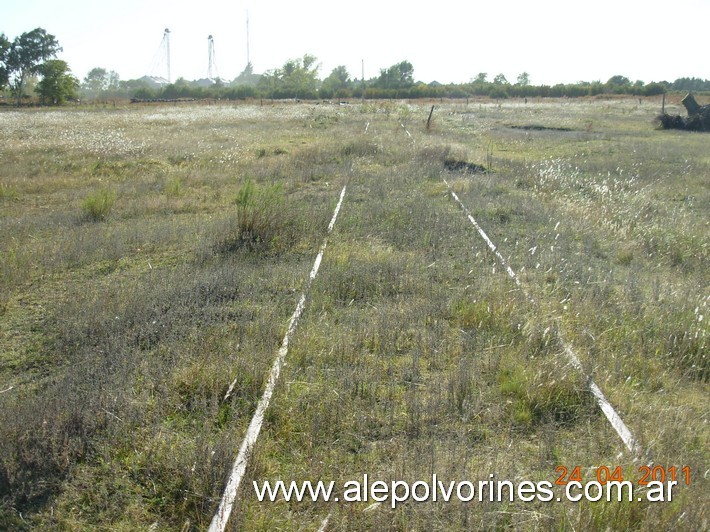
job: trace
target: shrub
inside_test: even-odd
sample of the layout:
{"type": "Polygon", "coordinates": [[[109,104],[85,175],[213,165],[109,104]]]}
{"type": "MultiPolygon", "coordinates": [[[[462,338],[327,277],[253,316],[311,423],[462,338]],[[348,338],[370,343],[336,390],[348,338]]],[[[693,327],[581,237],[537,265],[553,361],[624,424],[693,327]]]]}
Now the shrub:
{"type": "Polygon", "coordinates": [[[511,416],[515,424],[523,428],[531,428],[535,423],[550,422],[562,425],[573,423],[585,414],[592,415],[594,402],[591,396],[585,389],[582,377],[575,374],[565,374],[553,369],[539,370],[533,375],[526,375],[525,371],[514,369],[502,369],[498,376],[499,385],[501,394],[509,398],[512,405],[511,416]]]}
{"type": "Polygon", "coordinates": [[[169,198],[176,198],[182,196],[182,186],[181,182],[179,178],[175,177],[166,182],[164,186],[164,191],[165,195],[169,198]]]}
{"type": "Polygon", "coordinates": [[[82,204],[82,209],[83,219],[92,222],[102,221],[106,219],[115,201],[115,193],[107,189],[100,189],[88,195],[82,204]]]}
{"type": "Polygon", "coordinates": [[[278,240],[279,233],[284,224],[284,219],[282,214],[283,192],[281,185],[261,186],[254,184],[251,180],[247,180],[239,190],[235,199],[236,208],[234,213],[230,218],[225,236],[217,242],[215,247],[217,252],[231,252],[243,248],[251,250],[259,248],[268,248],[278,240]]]}

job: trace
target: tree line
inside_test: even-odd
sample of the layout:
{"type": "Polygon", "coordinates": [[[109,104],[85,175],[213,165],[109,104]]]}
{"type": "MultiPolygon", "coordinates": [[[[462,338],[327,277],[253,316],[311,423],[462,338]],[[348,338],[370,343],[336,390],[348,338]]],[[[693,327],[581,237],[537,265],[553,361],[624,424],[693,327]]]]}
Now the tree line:
{"type": "Polygon", "coordinates": [[[485,96],[496,99],[546,97],[579,97],[606,94],[623,94],[639,96],[652,96],[674,91],[710,92],[710,81],[696,78],[681,78],[671,82],[666,81],[646,83],[639,81],[633,82],[621,75],[614,76],[605,82],[598,81],[588,82],[581,81],[573,84],[531,85],[529,74],[522,72],[513,84],[501,73],[490,79],[488,73],[480,73],[468,82],[455,84],[427,83],[415,80],[413,64],[406,60],[381,70],[379,76],[367,80],[351,78],[345,66],[338,66],[324,79],[318,79],[318,67],[315,56],[307,55],[302,58],[289,61],[279,68],[268,71],[261,75],[253,74],[251,65],[230,84],[218,79],[214,85],[206,87],[182,79],[160,88],[140,87],[133,93],[133,97],[143,99],[210,98],[234,99],[253,98],[288,99],[405,99],[428,98],[464,98],[476,96],[485,96]]]}
{"type": "Polygon", "coordinates": [[[512,84],[502,73],[489,78],[488,73],[481,72],[468,82],[455,84],[426,83],[415,80],[413,63],[404,60],[380,71],[378,76],[366,80],[351,77],[345,66],[336,66],[324,80],[319,78],[320,66],[316,57],[310,54],[287,61],[280,67],[256,75],[251,62],[231,83],[220,79],[203,82],[191,82],[181,78],[170,84],[153,87],[148,79],[122,81],[116,72],[97,67],[91,70],[81,82],[74,76],[66,62],[55,58],[62,49],[56,38],[40,27],[17,37],[12,41],[0,33],[0,91],[9,91],[18,105],[27,97],[30,87],[43,104],[58,105],[81,98],[92,99],[132,98],[145,100],[174,99],[239,99],[256,98],[279,99],[346,99],[359,98],[376,99],[463,98],[474,96],[485,96],[497,99],[539,97],[578,97],[605,94],[626,94],[640,96],[656,95],[671,91],[710,92],[710,81],[697,78],[680,78],[672,82],[633,82],[625,76],[617,75],[604,82],[599,81],[551,85],[532,85],[528,72],[522,72],[512,84]]]}

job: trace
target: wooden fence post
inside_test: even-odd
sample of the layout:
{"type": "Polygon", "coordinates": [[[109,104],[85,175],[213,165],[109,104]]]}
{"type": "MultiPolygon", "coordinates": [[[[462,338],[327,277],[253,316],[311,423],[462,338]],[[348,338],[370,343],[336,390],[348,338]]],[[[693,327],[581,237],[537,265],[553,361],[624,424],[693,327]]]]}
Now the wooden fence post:
{"type": "Polygon", "coordinates": [[[434,107],[436,106],[432,105],[427,122],[426,129],[428,130],[430,129],[431,121],[434,109],[436,108],[434,107]]]}

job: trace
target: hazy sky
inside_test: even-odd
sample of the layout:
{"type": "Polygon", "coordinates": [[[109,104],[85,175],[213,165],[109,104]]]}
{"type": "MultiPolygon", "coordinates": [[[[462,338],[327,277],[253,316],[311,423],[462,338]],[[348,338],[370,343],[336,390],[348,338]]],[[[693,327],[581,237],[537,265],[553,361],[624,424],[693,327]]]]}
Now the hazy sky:
{"type": "Polygon", "coordinates": [[[245,2],[214,0],[0,0],[0,32],[11,38],[40,26],[55,36],[64,50],[59,57],[67,61],[74,74],[82,80],[93,66],[116,71],[124,81],[148,74],[167,76],[165,62],[157,59],[165,28],[170,28],[171,78],[197,79],[208,75],[208,35],[214,38],[218,75],[230,81],[244,69],[247,61],[247,11],[250,23],[250,58],[257,73],[282,66],[285,61],[308,53],[316,56],[321,64],[320,77],[326,77],[334,67],[345,64],[352,77],[360,78],[363,59],[366,79],[379,75],[379,70],[406,59],[412,63],[417,81],[464,82],[485,71],[490,79],[502,72],[513,83],[521,72],[528,72],[533,84],[573,83],[579,81],[605,81],[616,73],[645,82],[691,77],[710,79],[707,24],[710,19],[710,0],[599,0],[580,2],[569,0],[439,0],[435,2],[368,0],[341,2],[330,0],[250,0],[245,2]]]}

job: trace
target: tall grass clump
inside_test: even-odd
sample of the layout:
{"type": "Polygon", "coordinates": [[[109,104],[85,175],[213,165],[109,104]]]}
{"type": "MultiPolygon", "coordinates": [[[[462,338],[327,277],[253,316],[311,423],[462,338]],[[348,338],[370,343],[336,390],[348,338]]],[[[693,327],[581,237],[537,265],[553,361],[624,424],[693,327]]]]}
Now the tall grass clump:
{"type": "Polygon", "coordinates": [[[271,248],[278,247],[282,238],[281,231],[285,225],[285,219],[283,213],[284,197],[282,184],[262,186],[248,180],[239,188],[234,201],[235,207],[227,221],[227,227],[215,245],[215,251],[219,253],[228,253],[242,249],[267,251],[271,248]]]}
{"type": "Polygon", "coordinates": [[[82,203],[82,219],[91,222],[95,222],[104,221],[109,214],[114,204],[116,197],[114,192],[108,189],[103,188],[88,195],[82,203]]]}
{"type": "Polygon", "coordinates": [[[0,183],[0,199],[16,200],[20,196],[16,188],[11,186],[0,183]]]}
{"type": "Polygon", "coordinates": [[[177,198],[183,195],[183,191],[182,184],[179,178],[175,177],[165,182],[164,187],[164,193],[167,198],[177,198]]]}
{"type": "Polygon", "coordinates": [[[532,428],[536,425],[551,422],[560,425],[570,424],[587,417],[595,415],[593,398],[585,389],[583,378],[577,374],[561,374],[554,366],[537,369],[534,373],[516,368],[503,368],[498,375],[498,380],[501,394],[509,399],[511,406],[511,418],[519,428],[532,428]]]}

